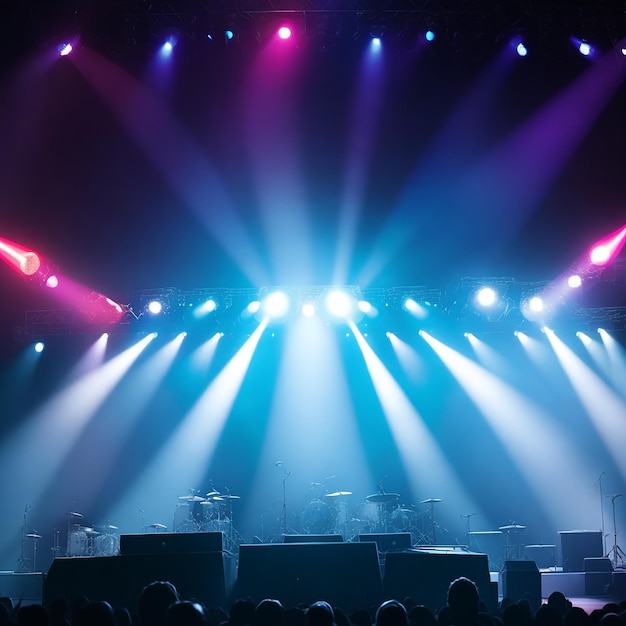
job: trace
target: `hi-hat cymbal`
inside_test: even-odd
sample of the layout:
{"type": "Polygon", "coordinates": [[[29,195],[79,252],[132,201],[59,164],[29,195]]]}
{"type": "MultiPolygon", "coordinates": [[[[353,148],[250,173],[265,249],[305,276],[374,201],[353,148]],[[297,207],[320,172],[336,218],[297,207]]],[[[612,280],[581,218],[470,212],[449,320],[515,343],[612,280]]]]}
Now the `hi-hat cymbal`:
{"type": "Polygon", "coordinates": [[[421,503],[424,504],[438,503],[442,501],[442,499],[440,498],[427,498],[429,499],[422,500],[421,503]]]}
{"type": "Polygon", "coordinates": [[[499,530],[503,531],[518,530],[522,530],[526,529],[526,526],[517,524],[511,524],[513,525],[508,525],[500,527],[499,526],[499,530]]]}
{"type": "Polygon", "coordinates": [[[187,495],[185,496],[178,496],[178,500],[180,501],[191,502],[201,502],[205,500],[203,497],[195,495],[187,495]]]}
{"type": "Polygon", "coordinates": [[[94,527],[80,526],[79,525],[78,530],[87,533],[93,533],[94,531],[94,527]]]}
{"type": "Polygon", "coordinates": [[[338,497],[352,495],[352,491],[336,491],[336,492],[325,494],[325,497],[338,497]]]}
{"type": "Polygon", "coordinates": [[[391,502],[400,498],[400,494],[394,493],[377,493],[366,496],[366,500],[369,502],[382,503],[391,502]]]}
{"type": "Polygon", "coordinates": [[[34,539],[41,539],[42,537],[42,536],[36,533],[28,533],[30,534],[26,534],[26,537],[34,539]]]}

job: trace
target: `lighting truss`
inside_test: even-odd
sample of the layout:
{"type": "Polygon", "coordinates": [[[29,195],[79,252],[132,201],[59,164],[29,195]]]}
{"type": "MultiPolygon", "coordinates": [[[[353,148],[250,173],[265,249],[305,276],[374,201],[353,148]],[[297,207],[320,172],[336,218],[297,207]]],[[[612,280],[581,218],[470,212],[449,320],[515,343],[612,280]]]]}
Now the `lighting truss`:
{"type": "MultiPolygon", "coordinates": [[[[385,316],[385,324],[400,324],[408,315],[404,308],[405,299],[411,298],[420,305],[428,307],[438,325],[457,326],[464,331],[475,328],[485,332],[505,332],[522,329],[532,324],[521,315],[521,302],[532,293],[551,295],[552,285],[545,281],[534,282],[520,281],[510,277],[465,277],[458,284],[442,290],[426,286],[408,286],[360,290],[356,285],[335,286],[331,285],[248,288],[199,288],[186,291],[174,288],[151,289],[130,293],[129,304],[123,306],[124,313],[119,323],[108,325],[90,323],[79,311],[50,309],[26,311],[21,335],[27,338],[104,331],[118,333],[148,328],[150,324],[165,320],[169,323],[168,329],[179,332],[194,324],[209,329],[212,323],[223,331],[234,333],[245,326],[241,314],[252,301],[261,301],[263,297],[276,290],[285,291],[291,299],[294,311],[298,311],[307,302],[318,303],[330,291],[336,289],[346,291],[357,301],[366,300],[378,312],[385,316]],[[475,310],[472,301],[473,294],[480,286],[490,286],[497,290],[506,305],[496,316],[482,315],[475,310]],[[193,311],[209,299],[215,300],[215,310],[203,320],[193,320],[193,311]],[[145,308],[151,299],[158,299],[166,305],[161,316],[146,316],[145,308]]],[[[585,306],[576,301],[577,290],[572,290],[550,300],[555,325],[575,326],[581,330],[604,327],[608,330],[626,331],[626,306],[585,306]]],[[[626,263],[620,262],[608,276],[607,285],[617,297],[624,292],[626,284],[626,263]]],[[[370,319],[370,326],[375,327],[375,320],[370,319]]]]}

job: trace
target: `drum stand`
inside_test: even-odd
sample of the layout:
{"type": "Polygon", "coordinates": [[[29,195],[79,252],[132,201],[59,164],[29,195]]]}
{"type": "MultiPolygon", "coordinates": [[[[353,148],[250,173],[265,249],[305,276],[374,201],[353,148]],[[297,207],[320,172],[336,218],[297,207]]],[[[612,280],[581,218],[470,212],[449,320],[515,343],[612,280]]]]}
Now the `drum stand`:
{"type": "Polygon", "coordinates": [[[613,558],[613,568],[618,569],[618,562],[620,567],[623,567],[626,561],[626,555],[617,543],[616,515],[615,510],[615,500],[623,495],[621,494],[612,494],[605,497],[611,498],[614,530],[613,537],[614,535],[614,542],[612,548],[607,554],[607,558],[613,558]]]}
{"type": "Polygon", "coordinates": [[[279,521],[279,531],[282,536],[287,535],[289,531],[287,524],[287,515],[286,492],[286,482],[288,477],[291,476],[291,471],[288,471],[284,466],[284,461],[278,461],[275,465],[283,470],[283,478],[282,482],[283,492],[282,507],[280,516],[279,521]]]}
{"type": "Polygon", "coordinates": [[[19,566],[17,572],[20,573],[25,573],[30,571],[30,570],[27,564],[28,559],[25,554],[26,530],[28,515],[31,509],[31,505],[26,505],[24,511],[23,516],[23,520],[21,528],[21,538],[20,557],[18,561],[19,566]]]}

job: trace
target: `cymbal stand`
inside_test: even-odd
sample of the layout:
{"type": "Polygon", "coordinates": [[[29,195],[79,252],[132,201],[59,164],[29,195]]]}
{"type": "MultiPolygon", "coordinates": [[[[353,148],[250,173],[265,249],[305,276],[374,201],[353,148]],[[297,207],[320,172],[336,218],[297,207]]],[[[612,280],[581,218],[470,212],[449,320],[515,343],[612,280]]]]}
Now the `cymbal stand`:
{"type": "Polygon", "coordinates": [[[32,508],[28,503],[25,507],[23,515],[23,519],[20,531],[21,533],[20,558],[18,559],[19,567],[17,571],[20,573],[25,573],[30,571],[27,565],[27,561],[29,560],[25,555],[26,530],[27,524],[28,514],[32,508]]]}
{"type": "Polygon", "coordinates": [[[611,498],[614,530],[613,537],[614,535],[614,541],[613,546],[607,554],[607,558],[611,558],[612,555],[614,569],[618,569],[618,564],[623,567],[626,561],[626,555],[617,543],[616,513],[615,512],[615,500],[623,495],[621,494],[612,494],[605,497],[611,498]]]}
{"type": "Polygon", "coordinates": [[[460,515],[461,519],[463,519],[466,527],[467,546],[470,548],[471,530],[471,517],[477,514],[473,513],[471,514],[460,515]]]}
{"type": "Polygon", "coordinates": [[[38,534],[36,530],[34,530],[32,535],[33,543],[33,572],[36,572],[36,570],[37,544],[39,538],[38,534]]]}
{"type": "Polygon", "coordinates": [[[56,527],[53,531],[53,545],[51,549],[53,554],[53,558],[56,558],[60,556],[60,549],[61,551],[59,539],[60,531],[56,527]]]}
{"type": "Polygon", "coordinates": [[[430,506],[430,521],[432,537],[432,544],[430,545],[437,546],[436,535],[436,526],[434,512],[434,507],[435,501],[431,499],[430,506]]]}
{"type": "Polygon", "coordinates": [[[279,520],[279,527],[281,535],[285,535],[288,534],[287,517],[286,490],[286,485],[287,479],[291,476],[292,472],[287,470],[284,465],[283,461],[277,461],[276,466],[281,468],[283,472],[283,477],[282,481],[283,493],[282,505],[281,514],[279,520]]]}

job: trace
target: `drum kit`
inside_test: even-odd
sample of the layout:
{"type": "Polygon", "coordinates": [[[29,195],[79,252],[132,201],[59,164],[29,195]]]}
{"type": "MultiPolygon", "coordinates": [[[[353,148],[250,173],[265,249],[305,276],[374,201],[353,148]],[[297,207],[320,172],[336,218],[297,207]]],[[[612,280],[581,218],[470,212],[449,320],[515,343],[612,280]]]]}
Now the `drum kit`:
{"type": "Polygon", "coordinates": [[[119,554],[119,542],[118,527],[110,524],[95,526],[84,525],[82,521],[84,516],[79,512],[69,512],[68,525],[66,556],[71,557],[98,556],[113,556],[119,554]]]}
{"type": "Polygon", "coordinates": [[[366,496],[365,501],[357,506],[356,515],[352,516],[349,507],[348,498],[353,495],[353,491],[335,491],[323,495],[310,501],[303,510],[301,516],[301,531],[308,534],[340,534],[347,540],[362,533],[381,533],[410,532],[412,536],[412,543],[434,543],[434,504],[442,499],[429,499],[422,502],[430,505],[430,514],[426,519],[426,514],[417,510],[415,506],[400,504],[400,493],[387,493],[383,491],[366,496]],[[422,527],[428,521],[430,533],[422,527]]]}
{"type": "Polygon", "coordinates": [[[193,493],[189,495],[178,496],[176,508],[174,513],[173,528],[174,532],[179,533],[206,532],[222,532],[224,537],[225,549],[232,552],[243,540],[232,524],[233,514],[232,506],[234,501],[240,500],[240,496],[228,493],[221,493],[216,490],[212,490],[203,496],[193,493]]]}

